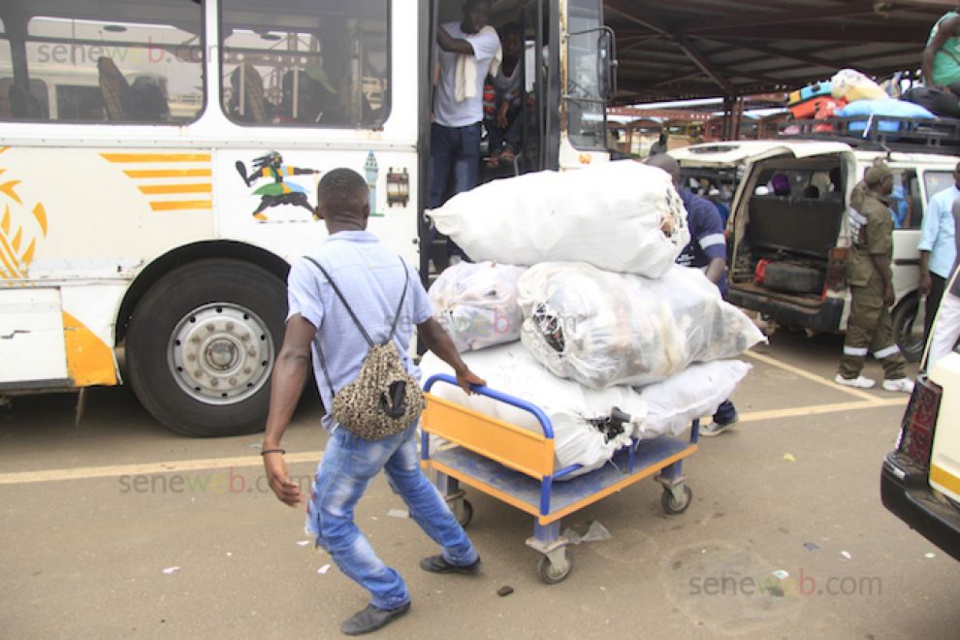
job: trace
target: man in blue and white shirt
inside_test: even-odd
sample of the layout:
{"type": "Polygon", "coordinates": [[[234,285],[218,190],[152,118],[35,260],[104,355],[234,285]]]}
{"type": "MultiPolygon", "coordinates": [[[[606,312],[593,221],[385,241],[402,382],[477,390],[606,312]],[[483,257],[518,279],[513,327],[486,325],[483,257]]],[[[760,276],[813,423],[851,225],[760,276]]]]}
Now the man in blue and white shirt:
{"type": "MultiPolygon", "coordinates": [[[[710,281],[717,285],[723,297],[727,294],[726,267],[726,246],[724,230],[719,211],[714,204],[707,199],[692,193],[690,189],[680,186],[680,165],[670,154],[661,153],[647,157],[646,164],[659,168],[670,174],[687,212],[687,222],[691,237],[690,242],[683,248],[676,261],[681,266],[701,269],[710,281]]],[[[733,426],[739,419],[735,406],[728,398],[720,404],[713,417],[713,422],[700,429],[700,434],[708,437],[717,435],[733,426]]]]}
{"type": "Polygon", "coordinates": [[[955,185],[941,191],[932,196],[929,201],[921,225],[921,236],[918,246],[921,260],[919,290],[926,297],[924,329],[925,340],[930,334],[930,329],[943,295],[946,281],[951,274],[956,257],[956,251],[954,243],[954,226],[952,212],[953,203],[960,197],[960,162],[954,169],[955,185]]]}

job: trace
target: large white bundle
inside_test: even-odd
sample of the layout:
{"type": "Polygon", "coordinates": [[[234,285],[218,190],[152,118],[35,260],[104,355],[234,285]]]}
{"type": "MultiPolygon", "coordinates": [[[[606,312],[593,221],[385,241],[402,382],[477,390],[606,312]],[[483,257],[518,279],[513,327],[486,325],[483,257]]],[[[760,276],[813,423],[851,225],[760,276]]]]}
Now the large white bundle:
{"type": "Polygon", "coordinates": [[[553,373],[594,388],[616,385],[642,386],[663,380],[686,369],[692,363],[734,357],[765,338],[751,320],[735,307],[723,301],[717,288],[697,269],[673,266],[658,281],[633,275],[608,272],[584,263],[543,263],[530,268],[518,281],[519,302],[524,316],[520,339],[528,350],[553,373]]]}
{"type": "Polygon", "coordinates": [[[547,171],[492,181],[467,192],[459,193],[439,208],[427,212],[440,232],[449,236],[474,260],[489,260],[518,265],[532,265],[545,261],[584,261],[604,269],[659,277],[670,267],[689,240],[685,210],[667,172],[630,160],[599,164],[563,173],[547,171]]]}
{"type": "Polygon", "coordinates": [[[517,301],[516,283],[526,268],[488,262],[474,263],[462,262],[444,270],[430,288],[428,293],[433,304],[435,317],[450,335],[459,352],[463,352],[515,341],[519,339],[522,316],[517,301]]]}
{"type": "MultiPolygon", "coordinates": [[[[568,479],[601,467],[611,458],[616,450],[631,443],[630,435],[646,414],[646,406],[639,393],[628,387],[618,387],[602,390],[590,390],[574,382],[555,377],[533,358],[519,342],[463,354],[463,359],[474,372],[485,379],[489,387],[526,401],[540,408],[551,421],[555,440],[555,466],[557,470],[576,464],[584,466],[561,479],[568,479]],[[601,419],[608,416],[613,406],[631,415],[631,423],[624,426],[624,432],[610,439],[591,423],[591,419],[601,419]]],[[[536,433],[543,433],[539,422],[531,413],[481,395],[466,395],[460,388],[444,383],[436,383],[430,393],[536,433]]],[[[429,351],[419,364],[425,380],[435,373],[452,373],[449,366],[429,351]]]]}
{"type": "Polygon", "coordinates": [[[717,360],[712,362],[695,364],[663,381],[643,387],[639,391],[648,408],[646,416],[635,426],[634,438],[645,439],[665,434],[677,435],[698,418],[712,415],[723,401],[729,397],[751,368],[749,364],[734,360],[717,360]]]}

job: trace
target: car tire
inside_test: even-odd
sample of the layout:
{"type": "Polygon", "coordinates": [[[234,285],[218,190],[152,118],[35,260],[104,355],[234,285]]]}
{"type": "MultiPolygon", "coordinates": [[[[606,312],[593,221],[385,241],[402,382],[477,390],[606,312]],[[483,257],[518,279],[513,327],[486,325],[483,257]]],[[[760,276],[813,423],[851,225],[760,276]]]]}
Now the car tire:
{"type": "Polygon", "coordinates": [[[891,319],[893,339],[908,362],[918,362],[922,356],[924,348],[923,323],[919,318],[920,314],[920,297],[916,292],[902,299],[893,311],[891,319]]]}

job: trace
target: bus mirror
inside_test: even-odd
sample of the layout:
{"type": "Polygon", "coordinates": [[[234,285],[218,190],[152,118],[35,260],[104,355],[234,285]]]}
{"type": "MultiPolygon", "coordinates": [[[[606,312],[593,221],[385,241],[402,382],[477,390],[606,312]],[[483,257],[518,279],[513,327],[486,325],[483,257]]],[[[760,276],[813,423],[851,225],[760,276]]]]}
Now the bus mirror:
{"type": "Polygon", "coordinates": [[[598,58],[598,75],[600,83],[600,95],[609,102],[615,95],[617,90],[617,67],[615,35],[612,29],[608,27],[603,27],[600,32],[597,52],[598,58]]]}

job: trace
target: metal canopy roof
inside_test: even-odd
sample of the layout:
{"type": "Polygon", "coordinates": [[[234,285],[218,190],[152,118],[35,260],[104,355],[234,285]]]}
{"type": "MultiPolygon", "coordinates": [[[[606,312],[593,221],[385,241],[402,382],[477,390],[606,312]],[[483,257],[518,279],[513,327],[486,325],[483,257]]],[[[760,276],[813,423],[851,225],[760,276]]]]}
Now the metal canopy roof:
{"type": "Polygon", "coordinates": [[[865,1],[861,0],[674,0],[666,3],[640,0],[604,0],[604,20],[617,34],[618,82],[617,105],[697,97],[739,96],[793,90],[819,80],[829,79],[841,68],[853,68],[878,79],[900,71],[916,72],[931,27],[944,12],[957,7],[956,1],[942,0],[865,1]]]}

